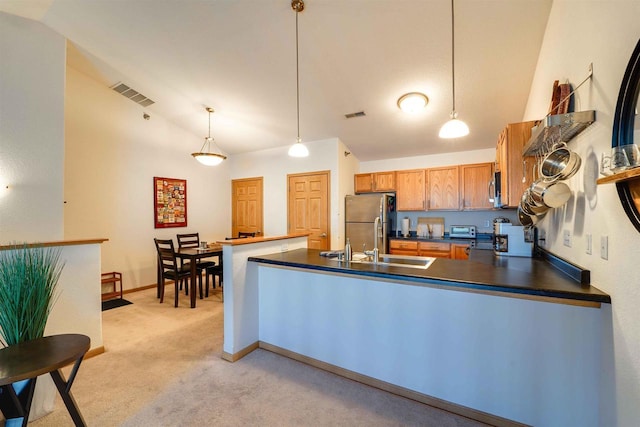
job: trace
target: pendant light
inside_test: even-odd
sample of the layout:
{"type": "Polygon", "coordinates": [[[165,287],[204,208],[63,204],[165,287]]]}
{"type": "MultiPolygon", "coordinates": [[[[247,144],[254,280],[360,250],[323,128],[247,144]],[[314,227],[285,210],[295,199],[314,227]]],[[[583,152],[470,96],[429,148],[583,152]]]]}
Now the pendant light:
{"type": "Polygon", "coordinates": [[[300,116],[299,73],[299,62],[298,58],[299,54],[298,41],[298,13],[304,10],[304,0],[292,0],[291,5],[292,9],[296,12],[296,81],[297,103],[297,141],[288,149],[288,155],[292,157],[307,157],[309,154],[309,150],[302,142],[300,135],[300,116]]]}
{"type": "Polygon", "coordinates": [[[457,118],[457,113],[455,107],[455,51],[454,34],[455,30],[454,23],[454,0],[451,0],[452,34],[452,91],[453,107],[450,115],[451,119],[442,126],[439,132],[439,137],[444,138],[456,138],[468,135],[469,133],[469,128],[465,123],[457,118]]]}
{"type": "Polygon", "coordinates": [[[209,114],[209,129],[208,136],[206,137],[200,152],[190,154],[197,160],[204,165],[209,166],[215,166],[219,164],[227,157],[219,152],[220,151],[215,142],[213,144],[218,152],[211,152],[211,143],[213,142],[213,138],[211,136],[211,114],[215,111],[210,107],[206,107],[206,110],[209,114]],[[207,152],[204,151],[205,146],[207,147],[207,152]]]}

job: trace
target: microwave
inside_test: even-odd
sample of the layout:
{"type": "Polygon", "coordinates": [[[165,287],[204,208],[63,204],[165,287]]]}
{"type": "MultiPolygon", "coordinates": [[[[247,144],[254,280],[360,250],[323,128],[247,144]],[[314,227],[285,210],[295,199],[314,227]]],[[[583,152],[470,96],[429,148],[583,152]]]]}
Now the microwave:
{"type": "Polygon", "coordinates": [[[492,203],[494,208],[502,208],[504,205],[501,199],[501,172],[496,171],[491,182],[489,184],[489,190],[488,199],[490,203],[492,203]]]}
{"type": "Polygon", "coordinates": [[[476,239],[476,226],[470,225],[453,225],[450,227],[449,238],[459,238],[476,239]]]}

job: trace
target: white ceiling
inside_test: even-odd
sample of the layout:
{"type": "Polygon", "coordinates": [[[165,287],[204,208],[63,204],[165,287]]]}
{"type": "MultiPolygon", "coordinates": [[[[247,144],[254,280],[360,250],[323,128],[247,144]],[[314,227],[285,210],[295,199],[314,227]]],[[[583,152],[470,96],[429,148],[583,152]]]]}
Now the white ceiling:
{"type": "MultiPolygon", "coordinates": [[[[439,128],[448,118],[452,105],[451,48],[451,5],[449,0],[305,0],[305,10],[299,15],[300,131],[304,142],[339,137],[361,161],[488,148],[495,146],[497,135],[505,125],[522,119],[552,0],[457,0],[455,4],[455,50],[456,110],[472,131],[469,136],[454,140],[438,139],[439,128]],[[424,112],[413,115],[401,112],[395,104],[399,96],[412,90],[426,93],[431,101],[424,112]],[[346,119],[345,114],[364,110],[366,117],[346,119]]],[[[121,80],[157,103],[140,111],[160,115],[201,138],[207,135],[208,121],[204,106],[213,106],[212,135],[223,152],[231,154],[293,144],[296,138],[296,86],[295,13],[287,0],[0,0],[0,11],[38,20],[72,41],[69,63],[109,87],[121,80]]]]}

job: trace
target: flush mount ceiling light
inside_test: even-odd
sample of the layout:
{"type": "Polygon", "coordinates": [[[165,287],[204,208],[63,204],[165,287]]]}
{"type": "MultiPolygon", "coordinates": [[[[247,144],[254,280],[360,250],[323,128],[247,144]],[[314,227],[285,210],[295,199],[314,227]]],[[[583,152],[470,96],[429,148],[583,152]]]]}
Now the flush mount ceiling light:
{"type": "Polygon", "coordinates": [[[197,160],[204,165],[211,166],[215,166],[219,164],[227,157],[219,152],[220,151],[215,142],[213,144],[218,152],[211,152],[211,143],[214,141],[210,134],[211,128],[211,115],[214,111],[213,108],[207,107],[206,106],[206,110],[209,114],[209,129],[208,136],[204,138],[206,139],[202,146],[200,152],[190,154],[197,160]],[[204,151],[206,145],[208,151],[204,151]]]}
{"type": "Polygon", "coordinates": [[[427,105],[429,101],[428,97],[424,94],[419,92],[411,92],[403,95],[398,99],[397,104],[400,109],[405,112],[411,113],[415,113],[420,111],[424,109],[427,105]]]}
{"type": "Polygon", "coordinates": [[[299,62],[298,55],[299,57],[298,40],[298,14],[304,10],[304,0],[292,0],[291,5],[292,9],[296,12],[296,79],[297,105],[297,141],[288,149],[288,155],[292,157],[307,157],[309,154],[308,148],[303,144],[300,135],[300,112],[299,67],[299,62]]]}
{"type": "Polygon", "coordinates": [[[455,51],[454,34],[455,30],[454,25],[454,0],[451,0],[451,11],[452,33],[452,97],[453,107],[450,115],[451,119],[442,126],[439,132],[439,137],[444,138],[456,138],[468,135],[469,133],[469,128],[465,123],[457,118],[457,113],[455,107],[455,51]]]}

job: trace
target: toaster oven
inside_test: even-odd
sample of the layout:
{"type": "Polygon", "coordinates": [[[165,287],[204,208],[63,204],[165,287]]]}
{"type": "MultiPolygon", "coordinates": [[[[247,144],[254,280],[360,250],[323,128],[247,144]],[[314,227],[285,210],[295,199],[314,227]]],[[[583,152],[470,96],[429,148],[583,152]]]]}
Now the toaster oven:
{"type": "Polygon", "coordinates": [[[449,238],[459,238],[476,239],[476,226],[470,225],[453,225],[450,227],[449,238]]]}

